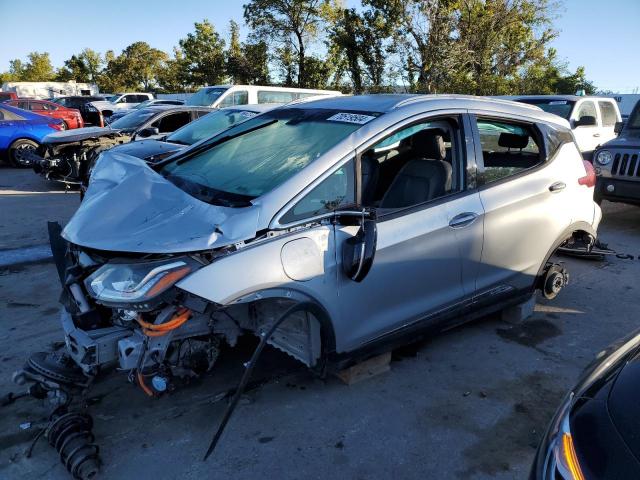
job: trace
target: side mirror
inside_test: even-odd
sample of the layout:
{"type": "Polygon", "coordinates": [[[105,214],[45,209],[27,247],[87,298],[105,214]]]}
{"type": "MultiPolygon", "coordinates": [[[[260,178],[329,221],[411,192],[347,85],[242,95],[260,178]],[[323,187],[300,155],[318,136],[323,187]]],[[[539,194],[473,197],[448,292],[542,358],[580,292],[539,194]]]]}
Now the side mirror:
{"type": "Polygon", "coordinates": [[[377,228],[375,220],[365,218],[355,236],[346,240],[342,252],[342,267],[345,275],[355,282],[361,282],[367,275],[372,265],[376,251],[377,241],[377,228]]]}
{"type": "Polygon", "coordinates": [[[575,126],[577,127],[586,126],[596,126],[597,122],[596,117],[592,116],[582,116],[580,119],[575,122],[575,126]]]}
{"type": "Polygon", "coordinates": [[[620,134],[622,131],[624,126],[624,122],[622,121],[618,122],[616,122],[614,126],[614,133],[616,134],[620,134]]]}
{"type": "Polygon", "coordinates": [[[147,138],[152,136],[157,135],[160,133],[158,128],[156,127],[148,127],[141,130],[137,133],[137,136],[143,138],[147,138]]]}

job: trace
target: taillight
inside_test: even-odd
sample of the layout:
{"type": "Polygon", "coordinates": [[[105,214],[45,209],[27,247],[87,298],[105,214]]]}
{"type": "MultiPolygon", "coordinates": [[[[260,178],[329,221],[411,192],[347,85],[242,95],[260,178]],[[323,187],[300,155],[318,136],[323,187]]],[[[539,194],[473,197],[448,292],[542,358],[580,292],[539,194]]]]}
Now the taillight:
{"type": "Polygon", "coordinates": [[[583,160],[583,163],[586,171],[586,175],[578,179],[578,183],[585,186],[590,187],[595,187],[596,183],[596,175],[595,170],[593,166],[589,161],[583,160]]]}
{"type": "Polygon", "coordinates": [[[62,129],[62,124],[52,123],[50,124],[48,124],[48,126],[56,130],[61,131],[62,129]]]}

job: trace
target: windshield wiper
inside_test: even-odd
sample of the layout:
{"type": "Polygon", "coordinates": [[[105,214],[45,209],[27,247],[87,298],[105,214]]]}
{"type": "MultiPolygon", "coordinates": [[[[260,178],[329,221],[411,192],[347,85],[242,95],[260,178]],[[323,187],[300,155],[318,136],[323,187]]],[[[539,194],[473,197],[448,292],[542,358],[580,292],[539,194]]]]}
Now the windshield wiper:
{"type": "Polygon", "coordinates": [[[159,168],[169,163],[176,162],[177,165],[180,165],[191,159],[200,152],[205,151],[229,140],[274,124],[278,122],[278,119],[274,119],[247,129],[233,134],[228,134],[220,137],[216,137],[210,142],[206,142],[192,149],[189,149],[182,158],[176,159],[173,157],[157,164],[153,167],[159,168]]]}

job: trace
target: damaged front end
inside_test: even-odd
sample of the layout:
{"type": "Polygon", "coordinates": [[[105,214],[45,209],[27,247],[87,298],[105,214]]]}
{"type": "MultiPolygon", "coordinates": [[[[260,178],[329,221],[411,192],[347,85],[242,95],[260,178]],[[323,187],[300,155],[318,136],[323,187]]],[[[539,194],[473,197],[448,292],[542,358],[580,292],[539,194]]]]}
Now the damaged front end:
{"type": "Polygon", "coordinates": [[[81,131],[67,131],[51,134],[44,138],[37,151],[30,153],[30,162],[35,172],[50,180],[61,182],[67,185],[86,185],[90,173],[100,153],[117,145],[130,142],[132,137],[125,132],[106,128],[95,127],[82,129],[81,131]]]}
{"type": "MultiPolygon", "coordinates": [[[[127,372],[129,379],[149,395],[156,396],[189,382],[212,369],[223,345],[235,346],[239,336],[247,332],[261,338],[280,314],[292,305],[292,299],[265,299],[224,305],[182,289],[177,285],[201,269],[243,248],[246,243],[256,242],[257,207],[236,208],[216,206],[197,200],[156,173],[143,160],[110,151],[104,154],[96,166],[84,202],[62,232],[59,227],[50,230],[51,244],[63,288],[61,320],[65,338],[66,354],[87,379],[87,385],[98,375],[114,369],[127,372]]],[[[314,366],[320,356],[320,327],[307,313],[300,312],[283,323],[270,343],[310,366],[314,366]]]]}

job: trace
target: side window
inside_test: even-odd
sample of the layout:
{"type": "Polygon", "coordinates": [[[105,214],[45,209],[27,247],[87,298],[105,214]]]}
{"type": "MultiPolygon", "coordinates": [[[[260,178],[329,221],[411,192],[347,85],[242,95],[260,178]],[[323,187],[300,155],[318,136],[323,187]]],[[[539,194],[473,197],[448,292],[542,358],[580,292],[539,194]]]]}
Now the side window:
{"type": "Polygon", "coordinates": [[[191,116],[189,112],[178,112],[180,113],[170,114],[160,119],[158,126],[160,133],[170,133],[185,125],[190,122],[191,116]]]}
{"type": "Polygon", "coordinates": [[[478,119],[477,123],[482,149],[482,154],[484,166],[484,182],[488,184],[516,174],[524,170],[532,168],[544,162],[543,150],[538,144],[537,136],[533,126],[513,123],[507,121],[487,119],[478,119]]]}
{"type": "Polygon", "coordinates": [[[20,101],[17,103],[17,107],[25,110],[29,110],[30,109],[29,104],[29,102],[25,101],[20,101]]]}
{"type": "Polygon", "coordinates": [[[290,92],[274,91],[267,91],[261,90],[257,92],[257,101],[259,104],[282,103],[287,103],[293,101],[295,97],[294,93],[290,92]]]}
{"type": "Polygon", "coordinates": [[[43,104],[36,102],[30,102],[30,110],[35,111],[42,111],[47,109],[43,106],[43,104]]]}
{"type": "Polygon", "coordinates": [[[580,105],[579,110],[577,116],[577,120],[579,121],[586,117],[593,117],[597,122],[597,117],[596,108],[594,102],[590,101],[585,101],[580,105]]]}
{"type": "Polygon", "coordinates": [[[614,126],[617,121],[617,117],[616,112],[614,105],[610,102],[606,101],[599,101],[598,103],[600,110],[602,121],[602,126],[614,126]]]}
{"type": "Polygon", "coordinates": [[[304,219],[331,212],[341,207],[355,204],[355,173],[354,160],[350,160],[331,174],[305,196],[284,215],[279,221],[284,224],[304,219]]]}
{"type": "Polygon", "coordinates": [[[137,103],[141,103],[148,100],[152,100],[152,99],[145,95],[136,95],[137,103]]]}
{"type": "Polygon", "coordinates": [[[139,103],[138,100],[138,96],[136,95],[127,95],[122,99],[124,100],[123,103],[139,103]]]}
{"type": "Polygon", "coordinates": [[[0,119],[7,121],[16,121],[25,120],[24,117],[10,111],[0,109],[1,114],[2,112],[2,118],[0,119]]]}
{"type": "Polygon", "coordinates": [[[460,123],[457,117],[432,120],[408,126],[396,131],[364,152],[361,157],[361,202],[363,206],[381,209],[401,209],[425,203],[462,190],[460,173],[463,162],[460,145],[460,123]]]}
{"type": "Polygon", "coordinates": [[[224,97],[219,105],[221,108],[238,105],[246,105],[248,102],[248,91],[237,91],[232,93],[228,94],[224,97]]]}

